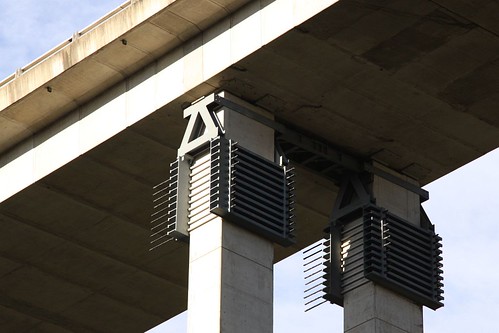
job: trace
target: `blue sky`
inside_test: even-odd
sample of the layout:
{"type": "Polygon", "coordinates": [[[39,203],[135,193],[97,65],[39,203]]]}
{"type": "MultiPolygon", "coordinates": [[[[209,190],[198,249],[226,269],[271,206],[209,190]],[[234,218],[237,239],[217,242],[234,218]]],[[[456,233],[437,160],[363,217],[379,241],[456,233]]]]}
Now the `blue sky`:
{"type": "MultiPolygon", "coordinates": [[[[499,312],[499,230],[499,172],[499,151],[497,150],[424,187],[430,192],[430,200],[423,206],[443,238],[444,249],[445,307],[435,312],[425,309],[425,332],[498,332],[496,317],[499,312]]],[[[14,1],[0,0],[0,81],[4,78],[71,36],[111,10],[122,4],[122,0],[18,0],[14,1]]],[[[327,304],[305,314],[302,300],[303,276],[301,269],[301,255],[298,254],[276,265],[275,274],[275,333],[322,332],[343,333],[342,308],[327,304]]],[[[185,332],[186,315],[182,315],[150,332],[159,333],[170,333],[185,332]]]]}

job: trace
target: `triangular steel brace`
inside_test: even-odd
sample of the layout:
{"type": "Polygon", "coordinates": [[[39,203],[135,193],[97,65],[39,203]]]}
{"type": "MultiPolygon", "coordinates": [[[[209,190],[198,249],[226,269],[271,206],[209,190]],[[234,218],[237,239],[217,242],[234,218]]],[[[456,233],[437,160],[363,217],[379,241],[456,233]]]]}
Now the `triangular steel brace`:
{"type": "Polygon", "coordinates": [[[374,203],[374,199],[371,193],[369,181],[371,175],[367,173],[350,173],[345,176],[340,186],[339,192],[329,219],[329,225],[325,231],[328,233],[329,242],[331,249],[326,267],[328,277],[325,299],[340,306],[343,306],[343,298],[341,282],[342,276],[341,259],[341,241],[342,225],[351,221],[357,217],[362,215],[363,207],[371,203],[374,203]]]}
{"type": "Polygon", "coordinates": [[[193,104],[184,110],[184,118],[189,119],[189,121],[180,146],[177,152],[178,156],[190,155],[194,154],[209,144],[210,140],[224,133],[222,125],[215,112],[218,106],[218,105],[214,100],[214,96],[213,94],[193,104]],[[204,127],[202,133],[197,133],[200,127],[204,127]],[[198,123],[202,120],[202,124],[198,123]]]}
{"type": "Polygon", "coordinates": [[[374,199],[369,188],[369,184],[361,178],[366,178],[368,174],[351,173],[353,174],[346,175],[342,183],[329,220],[331,226],[334,226],[339,223],[345,222],[351,215],[361,211],[364,206],[371,203],[374,203],[374,199]]]}

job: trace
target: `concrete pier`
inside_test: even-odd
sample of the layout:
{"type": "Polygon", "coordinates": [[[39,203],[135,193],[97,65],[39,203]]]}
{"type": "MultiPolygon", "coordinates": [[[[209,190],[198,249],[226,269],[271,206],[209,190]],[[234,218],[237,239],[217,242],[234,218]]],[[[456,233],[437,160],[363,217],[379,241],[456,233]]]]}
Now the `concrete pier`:
{"type": "MultiPolygon", "coordinates": [[[[365,332],[376,333],[423,333],[423,317],[422,306],[418,305],[413,301],[372,282],[368,282],[344,295],[344,332],[349,333],[361,333],[365,332]]],[[[419,226],[420,222],[420,199],[418,195],[375,174],[372,186],[373,195],[376,200],[376,204],[387,209],[408,221],[419,226]]],[[[382,167],[380,164],[375,166],[407,182],[412,182],[409,178],[382,167]]]]}
{"type": "MultiPolygon", "coordinates": [[[[0,83],[0,319],[0,332],[144,332],[190,308],[189,331],[266,332],[272,329],[272,262],[277,262],[320,240],[344,176],[366,172],[364,163],[374,160],[413,179],[422,187],[496,148],[499,141],[499,118],[496,111],[499,43],[498,7],[481,0],[465,5],[460,1],[217,0],[130,0],[0,83]],[[152,188],[168,179],[168,166],[179,158],[177,152],[187,125],[181,114],[186,105],[224,89],[275,116],[275,134],[283,153],[296,168],[296,243],[286,248],[275,246],[243,228],[228,223],[218,216],[201,216],[183,229],[191,238],[190,243],[170,241],[150,252],[151,231],[152,188]]],[[[421,331],[421,307],[368,282],[345,295],[346,331],[410,332],[421,331]]],[[[261,156],[274,159],[273,130],[253,127],[230,114],[223,116],[226,136],[261,156]]],[[[406,220],[418,221],[417,198],[404,189],[375,178],[374,187],[377,205],[406,220]]],[[[196,206],[190,214],[202,214],[204,207],[196,206]]],[[[198,150],[187,158],[202,158],[198,150]]]]}
{"type": "MultiPolygon", "coordinates": [[[[196,193],[196,201],[204,202],[190,211],[189,231],[190,239],[189,255],[188,332],[193,333],[201,332],[212,333],[220,332],[269,333],[273,331],[273,269],[274,251],[272,242],[209,212],[209,187],[204,192],[196,193]]],[[[274,134],[273,130],[236,112],[224,108],[216,113],[227,138],[237,141],[242,146],[270,160],[274,160],[274,134]]],[[[195,156],[192,164],[191,189],[201,188],[210,179],[209,154],[195,156]]],[[[241,104],[246,103],[226,94],[223,96],[236,100],[241,104]]]]}
{"type": "Polygon", "coordinates": [[[217,218],[191,231],[190,237],[189,280],[188,309],[188,333],[204,332],[208,333],[223,332],[273,332],[273,247],[271,242],[251,233],[220,218],[217,218]]]}

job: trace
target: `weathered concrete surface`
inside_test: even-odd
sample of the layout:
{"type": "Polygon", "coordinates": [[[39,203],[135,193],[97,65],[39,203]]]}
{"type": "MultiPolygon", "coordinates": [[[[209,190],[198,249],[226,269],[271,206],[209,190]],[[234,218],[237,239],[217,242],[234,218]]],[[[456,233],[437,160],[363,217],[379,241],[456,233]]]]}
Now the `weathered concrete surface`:
{"type": "MultiPolygon", "coordinates": [[[[44,87],[38,88],[55,104],[47,105],[45,100],[34,93],[0,111],[0,122],[7,118],[0,126],[5,128],[4,135],[0,137],[0,150],[12,148],[10,152],[0,157],[0,163],[3,167],[0,176],[0,182],[16,177],[19,169],[24,169],[23,177],[10,183],[9,187],[0,189],[0,201],[8,197],[101,143],[150,114],[168,105],[173,108],[189,102],[213,91],[215,87],[204,82],[216,74],[258,49],[285,31],[290,29],[334,2],[333,0],[302,3],[279,0],[274,2],[256,1],[229,15],[215,25],[192,38],[155,61],[146,66],[136,73],[112,85],[101,82],[96,78],[88,82],[82,81],[78,89],[65,95],[69,100],[76,101],[84,94],[91,94],[94,98],[75,107],[68,114],[66,101],[54,99],[52,94],[57,90],[50,84],[51,92],[44,87]],[[10,126],[10,115],[16,116],[16,123],[39,130],[26,140],[18,142],[27,136],[10,126]],[[290,18],[278,24],[268,25],[268,19],[284,8],[290,13],[290,18]],[[97,89],[100,96],[95,96],[89,92],[97,89]],[[70,149],[61,149],[61,143],[65,144],[70,149]]],[[[22,87],[22,81],[17,79],[0,88],[4,92],[22,87]]],[[[75,80],[69,69],[55,79],[62,80],[75,80]]],[[[112,50],[112,57],[122,58],[123,50],[112,50]]],[[[179,1],[175,6],[191,2],[179,1]]],[[[159,13],[150,19],[157,20],[159,13]]],[[[43,67],[45,62],[35,67],[43,67]]],[[[106,53],[102,49],[98,54],[106,53]]],[[[26,77],[33,75],[27,72],[26,77]]]]}
{"type": "MultiPolygon", "coordinates": [[[[168,165],[173,160],[186,124],[181,116],[181,104],[213,91],[213,86],[199,83],[229,65],[212,56],[220,46],[225,47],[225,24],[231,21],[230,43],[238,41],[228,62],[236,61],[254,50],[262,46],[262,38],[250,33],[262,31],[254,28],[265,24],[275,32],[265,32],[267,41],[281,33],[255,13],[263,6],[275,12],[276,8],[258,2],[234,14],[241,1],[225,1],[229,14],[235,16],[171,52],[108,89],[110,82],[78,80],[70,67],[55,79],[63,86],[72,82],[81,83],[64,98],[55,98],[52,104],[43,102],[57,90],[53,86],[50,95],[43,85],[0,112],[3,130],[0,136],[4,150],[28,135],[33,135],[2,155],[0,221],[0,273],[2,330],[18,331],[23,329],[84,332],[141,332],[185,310],[187,302],[187,279],[188,247],[181,243],[171,242],[149,253],[149,216],[151,208],[151,187],[168,177],[168,165]],[[86,93],[89,97],[99,93],[67,114],[68,100],[75,100],[86,93]],[[192,52],[204,37],[207,44],[202,53],[192,52]],[[248,32],[248,42],[243,49],[238,44],[248,32]],[[8,115],[19,116],[13,128],[8,115]],[[66,115],[49,125],[58,115],[66,115]],[[94,84],[97,90],[87,91],[94,84]]],[[[298,180],[316,201],[298,207],[299,214],[313,224],[303,228],[303,234],[311,236],[320,232],[334,194],[334,185],[315,176],[298,180]]],[[[88,58],[104,54],[110,57],[122,57],[123,49],[112,51],[113,45],[124,46],[119,39],[88,58]]],[[[22,83],[31,75],[29,70],[23,80],[16,79],[0,89],[22,89],[22,83]]],[[[295,250],[276,248],[275,261],[303,246],[304,237],[295,250]]],[[[308,6],[308,11],[297,8],[299,21],[319,8],[308,6]]],[[[164,24],[172,24],[167,11],[161,11],[150,20],[165,18],[164,24]]],[[[135,62],[132,58],[129,65],[132,73],[135,62]]],[[[137,34],[135,42],[140,42],[143,34],[137,34]]],[[[44,78],[50,80],[50,75],[36,74],[44,78]]],[[[182,28],[177,21],[173,27],[182,28]]]]}
{"type": "Polygon", "coordinates": [[[4,149],[34,133],[67,112],[77,107],[165,53],[198,34],[220,19],[250,0],[206,1],[184,0],[142,0],[127,2],[117,13],[34,66],[26,68],[25,73],[0,87],[0,112],[1,127],[5,134],[0,141],[0,148],[4,149]],[[46,87],[51,87],[50,93],[46,87]]]}
{"type": "MultiPolygon", "coordinates": [[[[193,13],[200,21],[195,24],[181,12],[182,4],[192,5],[192,1],[177,0],[176,15],[168,8],[150,12],[140,21],[116,14],[93,38],[82,36],[72,45],[71,57],[87,47],[94,50],[68,68],[64,62],[47,60],[0,88],[0,110],[1,190],[9,198],[0,204],[0,314],[4,330],[133,332],[142,331],[186,309],[188,246],[171,242],[156,252],[148,252],[148,227],[151,187],[165,179],[186,125],[181,116],[181,105],[222,87],[272,112],[277,120],[311,133],[363,159],[373,158],[425,184],[497,147],[499,140],[497,53],[499,48],[496,5],[484,0],[470,4],[456,0],[364,1],[342,0],[301,25],[305,17],[334,2],[313,1],[249,1],[242,12],[235,9],[246,1],[210,1],[209,8],[226,7],[232,18],[223,20],[211,11],[193,13]],[[122,326],[111,328],[109,322],[119,322],[122,326]],[[262,7],[264,15],[251,15],[262,7]],[[127,22],[123,31],[114,27],[127,22]],[[124,99],[116,91],[128,92],[124,99]],[[272,37],[291,29],[278,39],[272,37]],[[126,36],[127,46],[120,41],[126,36]]],[[[305,170],[298,169],[298,244],[290,249],[275,248],[277,261],[319,238],[336,191],[335,185],[305,170]]],[[[153,1],[135,1],[128,14],[153,1]]]]}
{"type": "Polygon", "coordinates": [[[195,228],[190,235],[188,318],[188,332],[192,333],[201,332],[213,333],[224,332],[272,332],[273,324],[273,270],[274,250],[271,242],[219,218],[217,218],[195,228]]]}
{"type": "MultiPolygon", "coordinates": [[[[187,331],[191,333],[204,332],[209,333],[232,332],[248,333],[252,332],[271,333],[273,329],[273,273],[274,251],[272,241],[248,231],[217,216],[209,213],[209,199],[206,204],[199,205],[192,203],[196,208],[189,212],[209,217],[200,220],[192,217],[189,223],[190,236],[189,247],[189,269],[188,314],[187,331]]],[[[217,111],[217,116],[224,130],[226,138],[234,141],[258,155],[270,160],[274,160],[274,130],[245,116],[223,109],[217,111]]],[[[196,172],[196,165],[210,162],[206,154],[202,156],[196,156],[192,165],[192,178],[196,177],[196,182],[190,185],[194,188],[196,183],[209,182],[213,175],[209,172],[196,172]]],[[[224,93],[222,96],[243,106],[245,102],[224,93]]],[[[272,117],[261,110],[257,110],[265,116],[272,117]]],[[[210,197],[209,188],[205,193],[205,197],[210,197]]]]}
{"type": "MultiPolygon", "coordinates": [[[[361,333],[365,332],[380,333],[423,333],[423,311],[422,306],[392,291],[366,280],[366,283],[348,292],[344,296],[344,332],[349,333],[361,333]]],[[[419,195],[374,174],[372,186],[372,193],[377,205],[384,208],[415,225],[420,226],[420,200],[419,195]]],[[[405,176],[387,169],[380,165],[375,166],[399,178],[417,185],[414,181],[405,176]]]]}
{"type": "Polygon", "coordinates": [[[387,289],[369,282],[349,292],[345,296],[344,311],[344,333],[423,333],[423,314],[422,307],[403,297],[387,289]]]}

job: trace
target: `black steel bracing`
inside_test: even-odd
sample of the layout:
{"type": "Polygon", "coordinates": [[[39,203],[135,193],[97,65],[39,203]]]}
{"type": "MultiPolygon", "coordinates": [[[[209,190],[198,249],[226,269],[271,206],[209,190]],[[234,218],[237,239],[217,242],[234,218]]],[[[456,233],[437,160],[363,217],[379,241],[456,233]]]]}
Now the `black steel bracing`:
{"type": "Polygon", "coordinates": [[[383,211],[376,207],[368,207],[364,216],[364,234],[366,247],[364,251],[368,254],[365,258],[365,268],[366,278],[386,287],[392,289],[421,304],[433,309],[443,306],[443,296],[441,244],[441,238],[432,231],[417,227],[387,211],[383,211]]]}
{"type": "MultiPolygon", "coordinates": [[[[206,183],[209,195],[206,213],[213,213],[284,246],[288,246],[294,243],[294,193],[293,182],[294,174],[289,167],[275,163],[260,156],[221,136],[209,141],[209,151],[208,170],[204,170],[209,178],[206,183]]],[[[198,206],[204,201],[189,199],[192,195],[187,188],[190,176],[185,176],[196,157],[190,162],[181,163],[183,157],[180,157],[170,165],[170,179],[154,187],[153,201],[154,205],[151,226],[151,250],[173,239],[188,241],[188,235],[187,226],[192,218],[187,212],[192,209],[199,210],[198,206]],[[195,205],[195,209],[189,205],[195,205]]]]}
{"type": "Polygon", "coordinates": [[[366,172],[377,175],[411,191],[418,194],[421,198],[422,202],[428,200],[428,192],[411,183],[390,174],[378,168],[374,167],[368,159],[363,158],[350,154],[338,147],[322,139],[306,133],[302,130],[297,131],[281,123],[272,120],[252,111],[241,105],[215,94],[214,99],[214,103],[219,107],[226,107],[245,116],[261,123],[275,130],[276,134],[276,142],[285,156],[291,160],[296,165],[300,165],[317,173],[339,184],[341,183],[346,175],[350,173],[359,173],[366,172]]]}
{"type": "Polygon", "coordinates": [[[310,291],[319,296],[306,306],[313,307],[319,304],[322,299],[342,306],[344,294],[370,281],[396,292],[422,305],[435,309],[443,306],[443,290],[441,238],[434,231],[434,227],[431,223],[421,227],[414,225],[382,208],[372,204],[364,205],[360,217],[349,222],[333,224],[321,244],[321,253],[306,265],[312,266],[317,265],[321,267],[322,275],[320,281],[313,286],[315,289],[307,288],[306,298],[310,297],[310,291]]]}
{"type": "Polygon", "coordinates": [[[314,172],[332,180],[337,183],[341,180],[344,174],[350,171],[346,166],[335,163],[329,158],[320,155],[310,149],[307,149],[299,146],[287,140],[291,137],[281,135],[277,137],[277,141],[281,147],[284,154],[296,164],[300,165],[314,172]]]}
{"type": "Polygon", "coordinates": [[[223,137],[219,137],[211,141],[210,147],[211,163],[210,211],[228,220],[285,246],[294,244],[294,217],[292,212],[294,208],[293,193],[293,179],[294,175],[290,169],[266,159],[240,146],[236,143],[223,137]]]}

